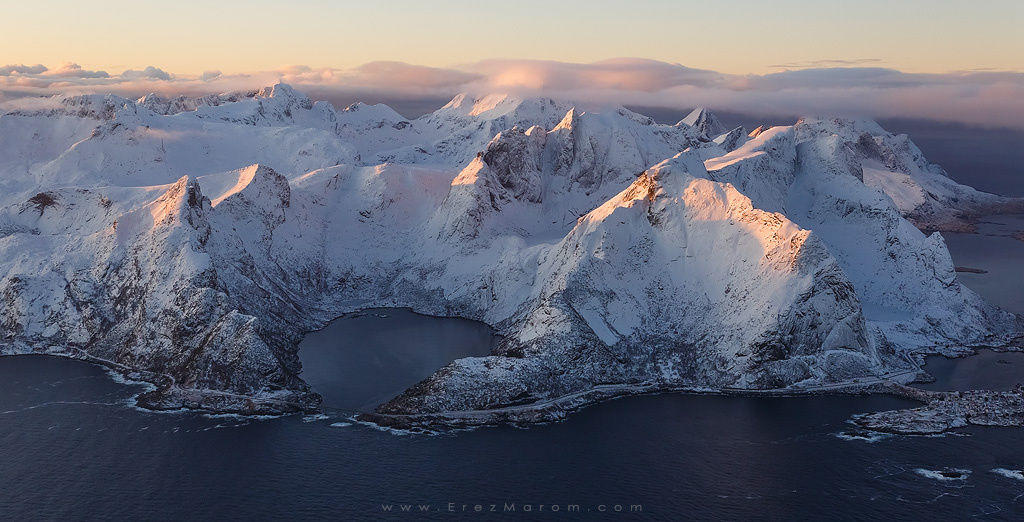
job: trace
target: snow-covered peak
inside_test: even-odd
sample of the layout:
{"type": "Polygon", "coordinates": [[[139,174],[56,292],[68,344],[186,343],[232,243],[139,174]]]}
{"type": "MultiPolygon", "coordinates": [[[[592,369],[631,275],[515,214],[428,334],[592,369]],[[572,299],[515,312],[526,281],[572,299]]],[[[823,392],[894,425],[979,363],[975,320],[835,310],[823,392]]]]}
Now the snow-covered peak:
{"type": "Polygon", "coordinates": [[[68,96],[59,94],[47,97],[27,98],[17,99],[3,106],[8,114],[22,116],[66,116],[99,120],[112,120],[120,115],[133,115],[137,112],[135,103],[131,100],[112,94],[87,94],[68,96]]]}
{"type": "Polygon", "coordinates": [[[496,93],[480,96],[473,96],[467,93],[460,93],[453,98],[439,110],[451,113],[488,119],[499,117],[513,110],[524,101],[524,99],[503,93],[496,93]]]}
{"type": "Polygon", "coordinates": [[[201,226],[205,212],[209,207],[209,203],[202,193],[196,177],[183,176],[175,182],[164,187],[165,191],[153,200],[137,208],[132,209],[113,220],[111,227],[120,246],[125,246],[152,236],[156,232],[167,233],[182,226],[191,227],[201,226]]]}
{"type": "Polygon", "coordinates": [[[973,231],[972,219],[987,212],[1024,212],[1024,200],[1003,197],[981,192],[953,181],[940,166],[930,163],[906,134],[891,134],[871,119],[828,118],[802,118],[795,127],[798,141],[808,141],[831,137],[849,158],[844,163],[852,163],[865,184],[884,192],[907,218],[924,230],[952,230],[973,231]]]}
{"type": "Polygon", "coordinates": [[[779,140],[787,140],[792,149],[792,127],[782,126],[776,126],[759,133],[729,153],[705,161],[708,171],[717,170],[741,161],[766,154],[766,149],[773,148],[774,143],[779,140]]]}
{"type": "Polygon", "coordinates": [[[552,132],[571,132],[574,128],[578,126],[579,116],[579,111],[574,107],[572,107],[552,130],[552,132]]]}
{"type": "Polygon", "coordinates": [[[270,86],[264,87],[257,91],[254,97],[257,98],[277,98],[282,99],[284,98],[296,100],[308,100],[308,97],[297,91],[288,84],[281,82],[270,86]]]}
{"type": "Polygon", "coordinates": [[[99,119],[113,119],[119,112],[126,111],[135,112],[132,101],[119,96],[110,94],[103,95],[95,94],[86,94],[62,98],[61,103],[68,113],[83,117],[87,117],[99,119]]]}
{"type": "Polygon", "coordinates": [[[747,137],[747,133],[744,127],[739,126],[714,138],[712,141],[716,144],[722,147],[724,151],[729,152],[733,151],[743,143],[747,137]]]}
{"type": "Polygon", "coordinates": [[[182,95],[172,98],[167,98],[156,93],[150,93],[136,100],[137,105],[148,109],[158,114],[166,115],[175,114],[188,111],[194,111],[203,103],[200,98],[189,97],[182,95]]]}
{"type": "Polygon", "coordinates": [[[261,190],[260,186],[268,185],[268,180],[275,180],[281,176],[269,166],[258,164],[254,164],[243,168],[224,173],[202,176],[198,178],[204,194],[210,198],[212,206],[216,207],[227,198],[244,191],[257,192],[261,190]]]}
{"type": "Polygon", "coordinates": [[[355,104],[339,112],[280,84],[261,90],[196,98],[149,95],[134,102],[109,95],[44,99],[31,111],[0,116],[0,296],[0,316],[17,346],[83,351],[136,369],[167,373],[179,388],[154,392],[151,399],[165,409],[196,404],[216,409],[276,411],[284,400],[306,399],[294,348],[301,335],[356,307],[409,306],[421,312],[482,319],[502,331],[505,355],[455,362],[388,408],[406,413],[552,404],[571,394],[581,405],[597,385],[807,390],[816,385],[838,386],[907,369],[906,354],[943,346],[977,344],[1016,334],[1012,317],[986,305],[958,283],[940,234],[925,235],[911,224],[945,226],[966,213],[1005,208],[1007,200],[956,184],[923,158],[906,136],[889,134],[869,120],[807,119],[788,127],[759,128],[749,140],[741,127],[713,134],[718,119],[701,109],[686,123],[666,126],[620,107],[593,107],[542,98],[461,95],[440,110],[409,122],[385,105],[355,104]]]}
{"type": "MultiPolygon", "coordinates": [[[[263,165],[255,164],[248,167],[218,176],[215,193],[208,188],[203,190],[211,199],[212,206],[217,213],[229,213],[236,222],[244,222],[256,219],[269,229],[285,221],[286,209],[290,206],[291,192],[288,180],[273,169],[263,165]]],[[[200,179],[201,185],[207,180],[200,179]]]]}
{"type": "Polygon", "coordinates": [[[287,124],[324,127],[332,124],[335,111],[327,102],[313,103],[308,97],[283,82],[256,90],[232,92],[191,98],[182,96],[170,99],[157,95],[148,95],[138,100],[138,104],[147,108],[158,114],[171,116],[186,112],[192,117],[217,120],[254,125],[269,126],[287,124]]]}
{"type": "Polygon", "coordinates": [[[697,107],[678,123],[692,128],[700,134],[710,139],[727,132],[730,129],[724,125],[714,113],[704,107],[697,107]]]}
{"type": "Polygon", "coordinates": [[[430,120],[449,119],[453,118],[466,119],[471,119],[475,121],[490,121],[500,119],[508,119],[513,120],[515,124],[521,124],[528,120],[539,120],[549,118],[552,112],[563,114],[572,105],[544,97],[524,97],[503,93],[495,93],[476,96],[465,93],[454,96],[451,101],[436,111],[423,117],[430,120]]]}
{"type": "Polygon", "coordinates": [[[821,117],[801,117],[796,124],[805,132],[824,133],[836,134],[847,140],[854,139],[865,133],[872,135],[886,135],[891,134],[886,131],[874,120],[864,118],[854,119],[833,117],[829,118],[821,117]]]}
{"type": "Polygon", "coordinates": [[[399,122],[408,120],[388,105],[382,103],[374,104],[368,104],[361,102],[355,102],[339,112],[339,117],[349,118],[352,122],[358,119],[363,121],[386,122],[399,122]]]}
{"type": "Polygon", "coordinates": [[[691,177],[708,178],[703,158],[693,149],[686,149],[670,158],[666,159],[642,173],[661,185],[678,184],[678,177],[684,174],[691,177]]]}

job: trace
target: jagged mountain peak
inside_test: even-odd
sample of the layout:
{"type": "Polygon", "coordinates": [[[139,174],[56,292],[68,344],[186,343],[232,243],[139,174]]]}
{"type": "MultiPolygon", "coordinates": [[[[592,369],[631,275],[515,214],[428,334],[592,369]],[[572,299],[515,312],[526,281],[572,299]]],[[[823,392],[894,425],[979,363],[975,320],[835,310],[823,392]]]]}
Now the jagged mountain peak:
{"type": "Polygon", "coordinates": [[[308,99],[308,97],[295,89],[291,85],[281,82],[259,89],[255,94],[254,98],[277,98],[304,99],[308,99]]]}
{"type": "MultiPolygon", "coordinates": [[[[662,125],[619,107],[593,109],[545,98],[461,95],[425,118],[387,123],[398,115],[385,106],[357,104],[339,112],[314,104],[285,84],[263,90],[194,99],[145,96],[138,103],[99,96],[69,106],[51,99],[49,112],[4,117],[0,124],[0,275],[0,312],[24,345],[65,346],[142,370],[169,372],[182,389],[154,392],[157,405],[199,404],[238,411],[282,411],[281,400],[306,400],[294,356],[297,338],[354,307],[409,306],[421,312],[479,318],[500,329],[512,357],[463,360],[415,390],[437,411],[481,410],[574,396],[585,403],[595,384],[809,389],[903,368],[905,353],[993,339],[1013,330],[1003,315],[960,286],[939,235],[923,236],[903,215],[931,223],[945,215],[1003,201],[939,177],[905,136],[887,134],[866,122],[806,119],[794,127],[759,128],[748,141],[741,127],[707,136],[718,118],[700,109],[689,124],[662,125]],[[105,291],[113,285],[124,297],[112,302],[105,291]],[[89,291],[67,301],[68,289],[89,291]]],[[[393,411],[423,413],[412,399],[393,411]]]]}
{"type": "Polygon", "coordinates": [[[712,141],[723,148],[727,153],[734,150],[743,144],[744,140],[747,136],[747,132],[743,126],[739,126],[714,138],[712,141]]]}
{"type": "Polygon", "coordinates": [[[570,106],[561,101],[542,96],[525,96],[501,92],[479,95],[461,93],[452,98],[450,102],[437,111],[432,115],[452,115],[483,120],[491,120],[515,114],[522,116],[536,115],[556,110],[563,113],[570,106]]]}
{"type": "MultiPolygon", "coordinates": [[[[185,209],[202,209],[206,199],[203,194],[197,178],[193,176],[184,175],[169,187],[165,194],[156,200],[156,203],[167,211],[159,213],[165,216],[171,216],[176,213],[179,214],[185,211],[185,209]]],[[[154,218],[159,217],[155,213],[154,218]]]]}
{"type": "Polygon", "coordinates": [[[209,207],[209,201],[204,195],[196,177],[184,175],[174,182],[164,187],[164,192],[151,201],[119,216],[112,224],[118,243],[123,245],[132,243],[136,238],[150,234],[156,231],[173,229],[183,225],[194,227],[200,224],[206,211],[209,207]]]}
{"type": "Polygon", "coordinates": [[[697,150],[689,148],[678,153],[672,157],[664,160],[644,171],[643,175],[646,176],[659,183],[669,180],[677,178],[682,175],[702,178],[707,177],[707,173],[703,159],[697,150]]]}
{"type": "Polygon", "coordinates": [[[216,105],[221,103],[220,95],[212,95],[201,97],[193,97],[182,95],[169,98],[157,93],[150,93],[136,100],[137,105],[148,109],[157,114],[166,115],[171,115],[189,111],[196,111],[200,106],[207,105],[216,105]]]}
{"type": "Polygon", "coordinates": [[[407,119],[388,105],[383,103],[369,104],[362,102],[355,102],[344,108],[341,112],[352,114],[359,113],[367,117],[371,117],[383,120],[392,121],[403,121],[407,119]]]}
{"type": "Polygon", "coordinates": [[[199,178],[199,182],[203,188],[205,194],[210,198],[212,206],[216,207],[222,202],[233,195],[247,191],[251,193],[261,191],[263,186],[272,185],[280,187],[287,184],[287,180],[270,166],[259,164],[254,164],[246,167],[225,173],[203,176],[199,178]]]}
{"type": "Polygon", "coordinates": [[[705,118],[707,113],[707,109],[703,106],[699,106],[691,110],[683,119],[681,119],[678,123],[689,126],[693,126],[700,120],[705,118]]]}
{"type": "Polygon", "coordinates": [[[56,94],[51,96],[15,99],[8,104],[1,105],[10,116],[68,116],[93,120],[112,120],[120,116],[137,114],[137,107],[135,102],[118,95],[108,93],[106,94],[84,94],[72,95],[56,94]]]}
{"type": "Polygon", "coordinates": [[[760,125],[748,133],[748,138],[755,138],[770,128],[770,126],[764,125],[760,125]]]}
{"type": "MultiPolygon", "coordinates": [[[[144,105],[158,100],[162,101],[166,99],[166,98],[155,92],[150,92],[136,100],[136,103],[140,105],[144,105]]],[[[179,95],[178,98],[184,98],[184,95],[179,95]]]]}
{"type": "Polygon", "coordinates": [[[201,96],[189,96],[181,95],[173,97],[167,97],[158,93],[150,93],[136,100],[138,106],[145,107],[158,114],[165,115],[172,115],[184,112],[193,112],[204,108],[216,107],[250,101],[262,101],[287,109],[298,107],[309,110],[315,105],[307,96],[285,83],[276,84],[253,90],[228,92],[201,96]]]}
{"type": "Polygon", "coordinates": [[[574,105],[573,107],[566,112],[564,117],[559,122],[552,130],[553,132],[563,130],[570,131],[579,125],[578,124],[580,113],[574,105]]]}
{"type": "Polygon", "coordinates": [[[678,123],[692,128],[708,138],[712,138],[720,135],[730,130],[719,119],[715,114],[705,107],[697,107],[678,123]]]}
{"type": "Polygon", "coordinates": [[[441,109],[458,109],[462,108],[468,104],[471,106],[474,102],[474,98],[467,92],[462,92],[453,96],[451,100],[441,107],[441,109]]]}
{"type": "Polygon", "coordinates": [[[453,97],[441,110],[448,110],[466,116],[495,117],[503,115],[524,101],[524,99],[505,93],[495,93],[483,95],[472,95],[468,93],[460,93],[453,97]]]}

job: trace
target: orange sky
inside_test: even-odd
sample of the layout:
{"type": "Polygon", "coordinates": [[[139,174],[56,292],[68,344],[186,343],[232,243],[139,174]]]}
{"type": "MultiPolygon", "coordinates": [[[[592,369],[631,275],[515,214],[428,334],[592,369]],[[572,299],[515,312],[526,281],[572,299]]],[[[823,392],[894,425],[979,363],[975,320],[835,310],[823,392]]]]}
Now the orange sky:
{"type": "Polygon", "coordinates": [[[648,0],[626,2],[563,0],[504,2],[407,1],[359,2],[312,0],[285,2],[264,0],[208,2],[189,0],[168,2],[50,0],[43,2],[4,2],[0,19],[0,64],[43,63],[52,67],[68,61],[113,73],[152,65],[180,74],[198,74],[210,68],[230,73],[278,68],[292,64],[346,68],[377,60],[394,60],[434,66],[456,66],[490,58],[523,58],[587,62],[619,56],[638,56],[734,74],[771,72],[786,67],[853,64],[890,67],[910,72],[940,72],[981,69],[1024,70],[1024,1],[992,0],[977,2],[864,0],[845,2],[779,0],[770,2],[739,0],[724,3],[648,0]]]}

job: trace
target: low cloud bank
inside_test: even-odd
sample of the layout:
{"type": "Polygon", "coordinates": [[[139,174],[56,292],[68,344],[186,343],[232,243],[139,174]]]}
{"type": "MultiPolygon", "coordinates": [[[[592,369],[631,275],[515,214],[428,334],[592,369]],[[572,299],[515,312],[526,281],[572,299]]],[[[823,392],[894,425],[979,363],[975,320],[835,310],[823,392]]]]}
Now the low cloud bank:
{"type": "Polygon", "coordinates": [[[0,67],[0,100],[57,93],[111,92],[135,97],[147,93],[196,95],[250,89],[284,81],[316,97],[336,102],[348,100],[380,101],[385,100],[432,103],[460,92],[482,93],[507,92],[524,95],[542,95],[588,102],[686,109],[700,104],[715,109],[769,117],[801,114],[928,119],[986,126],[1024,129],[1024,72],[964,71],[936,74],[907,73],[882,67],[867,67],[876,59],[828,60],[778,65],[783,71],[761,75],[732,75],[653,60],[622,58],[590,63],[574,63],[532,60],[488,60],[453,68],[437,68],[397,62],[371,62],[352,69],[318,68],[299,66],[241,74],[226,74],[213,69],[196,76],[172,74],[154,66],[113,74],[68,63],[52,70],[43,64],[13,64],[0,67]]]}

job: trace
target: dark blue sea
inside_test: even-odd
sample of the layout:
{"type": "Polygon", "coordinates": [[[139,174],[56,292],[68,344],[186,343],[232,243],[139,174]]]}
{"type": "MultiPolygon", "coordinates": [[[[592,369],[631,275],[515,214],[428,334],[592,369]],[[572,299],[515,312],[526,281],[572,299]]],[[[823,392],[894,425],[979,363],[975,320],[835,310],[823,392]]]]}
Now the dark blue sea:
{"type": "MultiPolygon", "coordinates": [[[[503,427],[433,435],[402,435],[355,423],[349,417],[413,383],[453,357],[485,351],[492,338],[486,327],[470,321],[424,317],[405,310],[377,310],[340,319],[306,339],[302,347],[309,381],[326,395],[327,416],[252,419],[138,411],[130,403],[142,386],[116,383],[103,368],[81,362],[39,355],[0,358],[0,513],[6,519],[368,519],[381,517],[436,518],[530,515],[567,516],[570,510],[611,518],[643,514],[665,520],[683,517],[768,520],[872,518],[885,516],[1014,518],[1024,516],[1024,481],[1005,471],[1024,469],[1024,429],[972,428],[941,437],[862,437],[845,422],[853,413],[911,406],[909,401],[879,396],[791,398],[744,398],[671,394],[620,399],[585,409],[563,422],[522,429],[503,427]],[[942,480],[934,473],[948,470],[968,472],[964,480],[942,480]]],[[[990,352],[980,366],[969,359],[939,361],[936,387],[960,383],[956,368],[992,373],[986,381],[994,387],[1008,387],[1024,374],[1024,357],[990,352]]]]}

